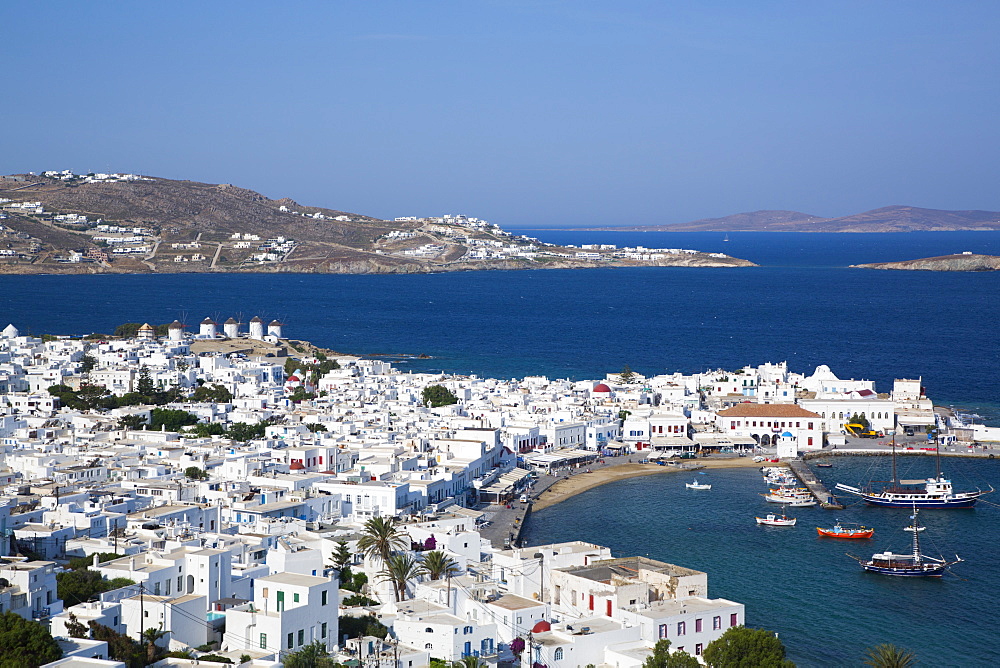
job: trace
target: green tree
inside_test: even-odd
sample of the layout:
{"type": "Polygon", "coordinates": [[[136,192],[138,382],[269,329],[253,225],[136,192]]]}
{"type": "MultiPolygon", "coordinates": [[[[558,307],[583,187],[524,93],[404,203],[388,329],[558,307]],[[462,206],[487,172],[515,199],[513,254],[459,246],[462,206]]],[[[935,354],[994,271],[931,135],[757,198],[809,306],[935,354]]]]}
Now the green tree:
{"type": "Polygon", "coordinates": [[[422,557],[423,562],[420,568],[420,572],[429,576],[431,580],[437,580],[450,575],[454,575],[460,572],[459,566],[456,561],[441,550],[435,550],[424,553],[422,557]]]}
{"type": "Polygon", "coordinates": [[[136,391],[143,396],[148,396],[153,394],[156,389],[151,376],[151,372],[146,365],[142,365],[139,370],[138,379],[136,385],[136,391]]]}
{"type": "Polygon", "coordinates": [[[349,638],[356,638],[362,636],[372,636],[384,639],[388,633],[388,628],[383,625],[374,615],[367,615],[363,617],[357,617],[347,615],[339,617],[338,627],[340,635],[345,635],[349,638]]]}
{"type": "Polygon", "coordinates": [[[771,631],[741,626],[728,629],[721,637],[710,643],[705,647],[702,658],[710,668],[794,668],[794,664],[785,659],[785,646],[771,631]]]}
{"type": "Polygon", "coordinates": [[[472,655],[462,657],[459,661],[452,662],[452,668],[479,668],[488,664],[482,663],[478,657],[473,655],[472,655]]]}
{"type": "Polygon", "coordinates": [[[96,366],[97,361],[95,357],[89,354],[85,354],[81,360],[80,369],[79,369],[81,373],[88,373],[93,370],[96,366]]]}
{"type": "Polygon", "coordinates": [[[915,665],[916,661],[915,654],[893,644],[885,643],[867,649],[864,664],[873,668],[910,668],[915,665]]]}
{"type": "Polygon", "coordinates": [[[368,519],[363,527],[362,536],[358,542],[358,549],[367,557],[380,559],[384,563],[388,561],[389,557],[394,551],[403,549],[409,546],[409,541],[399,530],[395,523],[394,518],[379,516],[368,519]]]}
{"type": "Polygon", "coordinates": [[[316,398],[316,394],[306,390],[304,386],[300,386],[295,388],[288,398],[291,402],[299,403],[303,401],[308,401],[316,398]]]}
{"type": "Polygon", "coordinates": [[[858,424],[862,425],[862,431],[866,432],[870,430],[870,423],[866,417],[856,413],[851,416],[850,420],[850,424],[858,424]]]}
{"type": "Polygon", "coordinates": [[[682,650],[678,650],[672,653],[668,650],[671,644],[669,640],[661,639],[654,646],[652,653],[644,662],[642,668],[700,668],[701,665],[696,658],[688,654],[682,650]]]}
{"type": "Polygon", "coordinates": [[[86,638],[88,635],[88,627],[80,622],[74,613],[71,612],[65,626],[66,630],[70,637],[75,638],[86,638]]]}
{"type": "Polygon", "coordinates": [[[194,466],[191,466],[186,468],[184,473],[186,477],[192,480],[203,480],[208,477],[207,473],[198,467],[194,466]]]}
{"type": "MultiPolygon", "coordinates": [[[[344,570],[349,568],[349,564],[353,561],[353,556],[347,544],[346,540],[341,539],[337,541],[337,546],[331,554],[333,567],[343,574],[344,570]]],[[[342,581],[345,578],[341,577],[342,581]]]]}
{"type": "Polygon", "coordinates": [[[447,388],[442,385],[437,384],[425,387],[422,391],[422,399],[424,403],[434,407],[439,407],[458,403],[458,398],[447,388]]]}
{"type": "Polygon", "coordinates": [[[248,662],[252,661],[252,657],[250,655],[246,654],[241,654],[239,661],[240,664],[248,663],[248,662]]]}
{"type": "Polygon", "coordinates": [[[233,423],[225,433],[226,436],[234,440],[243,442],[258,438],[262,438],[265,434],[265,430],[268,425],[267,421],[262,421],[253,425],[245,423],[233,423]]]}
{"type": "Polygon", "coordinates": [[[320,423],[308,423],[304,426],[312,433],[323,432],[328,432],[328,428],[324,425],[320,423]]]}
{"type": "Polygon", "coordinates": [[[178,431],[183,427],[197,424],[199,420],[197,416],[189,412],[178,409],[153,408],[151,412],[150,428],[154,430],[164,429],[168,431],[178,431]]]}
{"type": "Polygon", "coordinates": [[[47,629],[39,623],[25,619],[14,613],[9,611],[0,615],[0,668],[33,668],[59,659],[62,655],[62,651],[47,629]]]}
{"type": "Polygon", "coordinates": [[[210,387],[206,386],[201,386],[195,389],[190,398],[196,402],[229,403],[233,397],[231,392],[224,386],[218,384],[214,384],[210,387]]]}
{"type": "MultiPolygon", "coordinates": [[[[68,567],[75,570],[80,569],[87,569],[93,564],[93,554],[85,557],[80,557],[69,560],[68,567]]],[[[96,553],[98,557],[98,563],[106,562],[121,557],[122,555],[115,553],[96,553]]]]}
{"type": "Polygon", "coordinates": [[[637,381],[637,375],[633,372],[627,363],[619,375],[619,379],[622,384],[631,384],[637,381]]]}
{"type": "Polygon", "coordinates": [[[158,660],[165,650],[157,645],[156,643],[160,641],[167,633],[160,628],[147,628],[141,635],[145,646],[146,660],[147,664],[153,663],[158,660]]]}
{"type": "Polygon", "coordinates": [[[67,607],[88,601],[103,592],[135,584],[132,580],[125,578],[115,578],[109,581],[96,571],[84,569],[66,571],[57,574],[57,594],[67,607]]]}
{"type": "Polygon", "coordinates": [[[141,644],[124,635],[119,633],[108,627],[93,621],[89,622],[92,638],[108,642],[110,658],[114,660],[124,662],[128,668],[141,668],[145,665],[144,652],[141,644]]]}
{"type": "Polygon", "coordinates": [[[360,594],[353,594],[350,596],[346,597],[341,601],[341,605],[345,607],[366,606],[371,606],[378,605],[379,602],[364,595],[360,594]]]}
{"type": "Polygon", "coordinates": [[[388,557],[380,574],[381,578],[392,583],[397,603],[406,599],[406,592],[407,584],[421,573],[421,566],[409,553],[395,553],[388,557]]]}
{"type": "Polygon", "coordinates": [[[131,415],[127,415],[120,418],[118,422],[118,427],[121,429],[134,430],[138,429],[147,424],[146,418],[142,415],[136,414],[131,415]]]}
{"type": "Polygon", "coordinates": [[[301,650],[285,655],[282,660],[285,668],[334,668],[335,664],[334,660],[330,657],[325,646],[319,641],[316,641],[304,646],[301,650]]]}

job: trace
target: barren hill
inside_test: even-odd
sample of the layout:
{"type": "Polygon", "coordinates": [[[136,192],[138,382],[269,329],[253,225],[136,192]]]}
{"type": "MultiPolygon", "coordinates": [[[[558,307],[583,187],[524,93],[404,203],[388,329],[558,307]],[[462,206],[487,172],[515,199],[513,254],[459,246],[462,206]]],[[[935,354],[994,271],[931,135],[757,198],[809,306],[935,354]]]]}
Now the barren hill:
{"type": "Polygon", "coordinates": [[[848,216],[829,218],[791,211],[769,210],[737,214],[720,218],[698,220],[688,223],[652,226],[600,228],[604,230],[661,231],[721,231],[794,232],[832,232],[855,233],[970,230],[977,231],[1000,230],[1000,212],[971,210],[967,211],[954,211],[930,209],[906,206],[890,206],[848,216]]]}
{"type": "Polygon", "coordinates": [[[854,268],[861,268],[887,270],[947,271],[977,272],[982,271],[1000,271],[1000,257],[987,255],[968,253],[895,262],[875,263],[855,265],[850,266],[854,268]]]}
{"type": "Polygon", "coordinates": [[[511,234],[477,219],[434,218],[396,222],[337,210],[301,205],[288,198],[272,199],[253,191],[227,184],[214,184],[130,175],[74,175],[68,172],[47,172],[41,176],[31,174],[0,177],[0,273],[50,273],[264,271],[345,273],[404,273],[482,269],[555,268],[642,264],[697,266],[753,266],[749,262],[718,254],[697,253],[639,259],[609,252],[583,253],[511,234]]]}

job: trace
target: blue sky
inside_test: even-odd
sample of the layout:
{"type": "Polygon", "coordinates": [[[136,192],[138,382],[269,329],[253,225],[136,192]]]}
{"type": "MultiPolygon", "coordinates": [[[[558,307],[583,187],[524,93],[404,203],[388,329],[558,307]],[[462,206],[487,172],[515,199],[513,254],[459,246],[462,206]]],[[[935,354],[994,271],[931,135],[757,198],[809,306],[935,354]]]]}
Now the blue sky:
{"type": "Polygon", "coordinates": [[[249,187],[272,197],[385,217],[464,213],[512,227],[662,224],[761,209],[790,209],[834,217],[896,203],[950,209],[1000,209],[1000,29],[1000,3],[990,2],[504,2],[219,2],[91,3],[87,2],[3,3],[1,173],[70,168],[76,171],[125,171],[249,187]]]}

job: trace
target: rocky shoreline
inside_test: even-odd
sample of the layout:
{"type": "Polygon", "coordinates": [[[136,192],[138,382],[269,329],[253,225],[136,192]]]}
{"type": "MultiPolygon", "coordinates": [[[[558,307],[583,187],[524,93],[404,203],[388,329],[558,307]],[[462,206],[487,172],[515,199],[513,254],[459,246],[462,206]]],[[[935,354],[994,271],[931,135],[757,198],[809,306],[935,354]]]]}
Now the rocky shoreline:
{"type": "Polygon", "coordinates": [[[969,272],[992,271],[1000,270],[1000,257],[996,256],[970,253],[959,254],[894,262],[860,264],[849,266],[853,268],[888,270],[931,271],[956,271],[969,272]]]}

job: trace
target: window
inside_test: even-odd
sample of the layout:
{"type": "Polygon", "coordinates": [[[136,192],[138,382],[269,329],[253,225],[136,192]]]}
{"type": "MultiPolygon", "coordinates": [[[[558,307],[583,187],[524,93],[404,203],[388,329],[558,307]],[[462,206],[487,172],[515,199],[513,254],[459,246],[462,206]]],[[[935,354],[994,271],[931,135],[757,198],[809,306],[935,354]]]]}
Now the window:
{"type": "Polygon", "coordinates": [[[430,650],[433,649],[433,644],[431,643],[426,643],[424,648],[430,650]]]}
{"type": "Polygon", "coordinates": [[[703,619],[699,618],[695,620],[695,632],[698,633],[702,632],[703,628],[703,619]]]}
{"type": "Polygon", "coordinates": [[[262,594],[263,598],[268,598],[269,594],[269,591],[267,587],[266,587],[262,589],[262,594]]]}
{"type": "Polygon", "coordinates": [[[659,632],[658,637],[661,639],[667,638],[668,630],[668,624],[660,624],[658,630],[659,632]]]}
{"type": "Polygon", "coordinates": [[[298,632],[298,645],[300,646],[304,644],[304,630],[300,629],[298,632]]]}
{"type": "Polygon", "coordinates": [[[267,637],[266,633],[261,633],[259,639],[259,643],[260,649],[266,649],[267,647],[267,637]]]}
{"type": "Polygon", "coordinates": [[[713,630],[720,630],[722,624],[721,620],[721,616],[715,616],[713,619],[713,630]]]}
{"type": "Polygon", "coordinates": [[[738,622],[738,617],[737,613],[732,613],[730,616],[730,627],[737,626],[738,622]]]}
{"type": "Polygon", "coordinates": [[[433,628],[429,627],[428,627],[424,629],[426,633],[434,633],[433,628]]]}
{"type": "Polygon", "coordinates": [[[321,624],[321,638],[326,638],[327,636],[327,622],[326,624],[325,622],[321,624]]]}
{"type": "Polygon", "coordinates": [[[813,437],[808,437],[807,442],[808,440],[807,444],[808,446],[812,446],[813,444],[813,437]]]}
{"type": "Polygon", "coordinates": [[[299,593],[293,593],[293,602],[297,603],[300,601],[300,597],[299,593]]]}
{"type": "Polygon", "coordinates": [[[463,629],[463,634],[471,634],[473,631],[473,627],[471,626],[465,626],[463,629]]]}
{"type": "Polygon", "coordinates": [[[809,422],[808,421],[807,426],[809,430],[813,430],[814,426],[813,427],[814,423],[813,422],[809,422]]]}
{"type": "Polygon", "coordinates": [[[294,634],[292,633],[288,633],[287,636],[287,648],[291,650],[294,646],[294,634]]]}
{"type": "Polygon", "coordinates": [[[682,636],[686,634],[686,622],[682,621],[677,623],[677,635],[682,636]]]}
{"type": "Polygon", "coordinates": [[[563,653],[563,648],[559,647],[561,648],[556,648],[554,652],[554,660],[562,660],[564,652],[563,653]]]}
{"type": "Polygon", "coordinates": [[[328,591],[325,590],[321,592],[321,605],[325,606],[326,605],[328,604],[328,591]]]}
{"type": "Polygon", "coordinates": [[[695,655],[697,656],[701,656],[702,654],[703,648],[703,644],[699,643],[697,645],[696,643],[695,655]]]}

